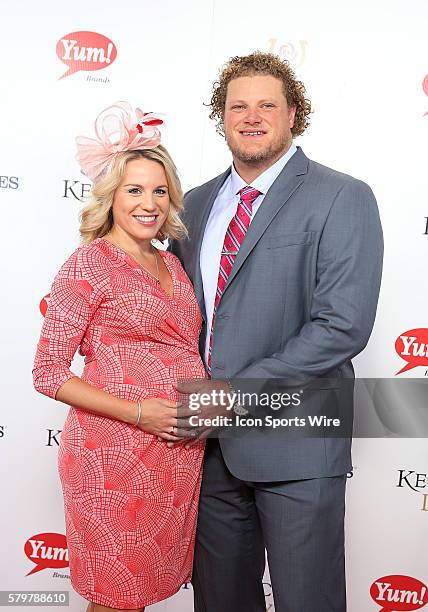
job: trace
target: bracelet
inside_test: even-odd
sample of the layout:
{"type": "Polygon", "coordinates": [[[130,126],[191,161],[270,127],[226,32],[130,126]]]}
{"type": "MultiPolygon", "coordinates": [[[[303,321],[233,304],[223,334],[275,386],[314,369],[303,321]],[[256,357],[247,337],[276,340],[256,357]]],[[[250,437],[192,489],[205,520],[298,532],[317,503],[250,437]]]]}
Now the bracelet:
{"type": "Polygon", "coordinates": [[[139,424],[141,415],[141,403],[139,400],[137,404],[138,408],[138,416],[136,421],[135,424],[136,428],[139,424]]]}

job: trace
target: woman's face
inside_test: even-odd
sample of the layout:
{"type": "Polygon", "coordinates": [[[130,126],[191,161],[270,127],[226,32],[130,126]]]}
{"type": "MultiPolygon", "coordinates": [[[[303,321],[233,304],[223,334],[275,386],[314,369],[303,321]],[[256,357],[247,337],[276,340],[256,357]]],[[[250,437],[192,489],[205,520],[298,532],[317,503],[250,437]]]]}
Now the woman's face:
{"type": "Polygon", "coordinates": [[[114,224],[113,230],[126,233],[129,237],[136,241],[149,241],[156,237],[167,218],[170,206],[170,200],[166,175],[163,167],[159,162],[142,158],[141,159],[129,161],[126,166],[124,175],[114,194],[112,209],[114,224]]]}

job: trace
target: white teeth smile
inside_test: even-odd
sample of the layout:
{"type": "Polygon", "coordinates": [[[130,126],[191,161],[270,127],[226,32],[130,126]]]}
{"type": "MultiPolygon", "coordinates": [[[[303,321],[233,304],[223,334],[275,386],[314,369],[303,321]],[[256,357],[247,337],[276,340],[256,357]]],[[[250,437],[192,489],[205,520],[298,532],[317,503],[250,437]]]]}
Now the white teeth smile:
{"type": "Polygon", "coordinates": [[[155,216],[140,216],[134,215],[134,218],[138,220],[139,222],[144,223],[151,223],[155,221],[157,217],[155,216]]]}
{"type": "Polygon", "coordinates": [[[258,131],[256,132],[242,132],[242,134],[248,136],[263,135],[264,133],[265,132],[258,131]]]}

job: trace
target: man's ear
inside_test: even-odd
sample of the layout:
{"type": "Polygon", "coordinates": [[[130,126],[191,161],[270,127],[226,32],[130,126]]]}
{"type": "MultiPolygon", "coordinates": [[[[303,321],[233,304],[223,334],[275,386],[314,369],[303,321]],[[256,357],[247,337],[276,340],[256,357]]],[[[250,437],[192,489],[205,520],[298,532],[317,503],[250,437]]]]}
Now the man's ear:
{"type": "Polygon", "coordinates": [[[291,130],[294,126],[296,110],[296,106],[293,106],[289,108],[289,126],[291,130]]]}

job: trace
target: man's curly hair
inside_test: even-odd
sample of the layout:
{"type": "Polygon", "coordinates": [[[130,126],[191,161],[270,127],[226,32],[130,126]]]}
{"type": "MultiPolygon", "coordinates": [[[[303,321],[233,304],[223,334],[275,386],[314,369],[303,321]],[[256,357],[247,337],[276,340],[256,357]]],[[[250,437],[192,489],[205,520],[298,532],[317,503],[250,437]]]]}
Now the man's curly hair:
{"type": "Polygon", "coordinates": [[[243,76],[268,75],[276,78],[282,81],[284,94],[289,107],[296,106],[296,111],[294,125],[291,131],[294,136],[301,135],[309,125],[309,116],[311,112],[311,102],[305,97],[306,91],[303,83],[297,79],[287,60],[282,60],[274,54],[257,51],[249,55],[232,57],[225,65],[220,73],[219,78],[213,85],[211,101],[209,105],[211,109],[210,118],[216,121],[216,129],[218,133],[224,136],[224,116],[227,88],[230,81],[243,76]]]}

